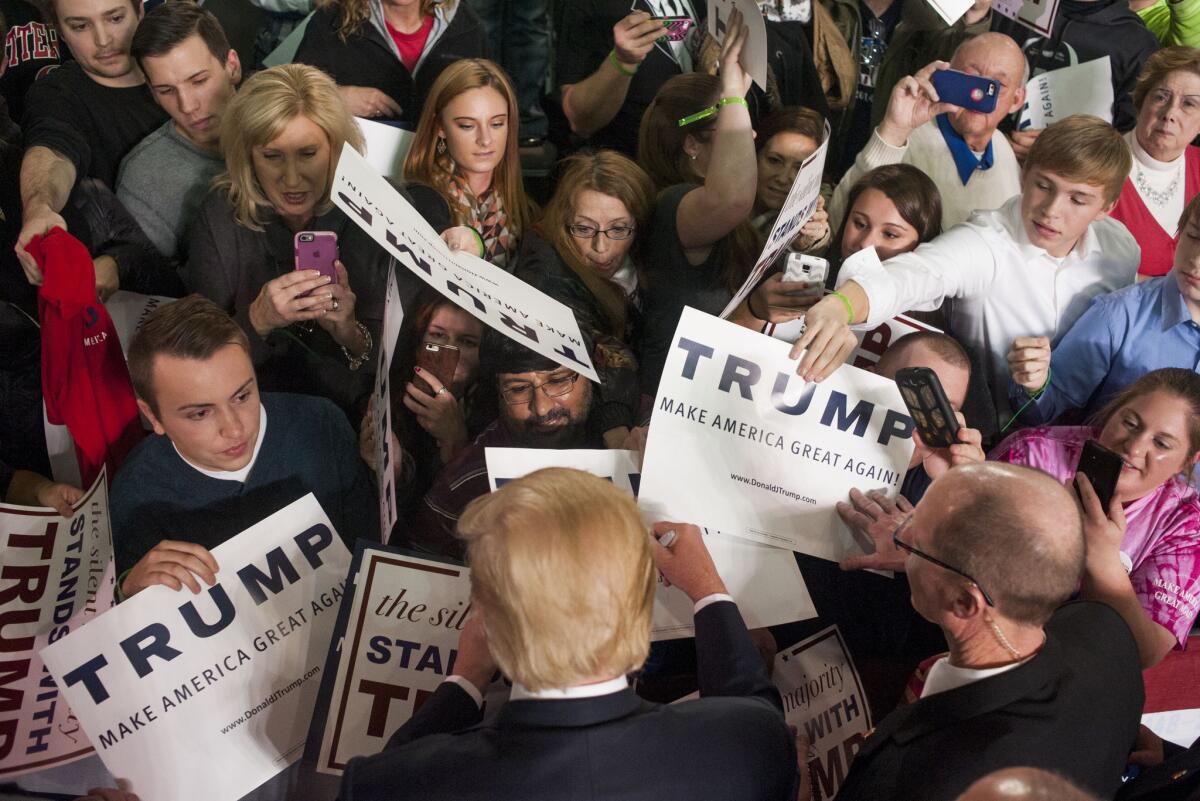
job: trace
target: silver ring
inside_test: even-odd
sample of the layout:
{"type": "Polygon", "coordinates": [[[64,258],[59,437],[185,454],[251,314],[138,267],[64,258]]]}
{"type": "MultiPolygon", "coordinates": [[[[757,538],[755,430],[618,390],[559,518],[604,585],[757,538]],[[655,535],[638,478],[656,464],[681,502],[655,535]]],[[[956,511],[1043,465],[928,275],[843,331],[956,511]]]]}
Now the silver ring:
{"type": "Polygon", "coordinates": [[[440,396],[441,395],[447,392],[447,389],[444,387],[440,387],[435,394],[440,396]]]}
{"type": "Polygon", "coordinates": [[[331,306],[332,310],[336,311],[341,307],[337,298],[333,298],[331,302],[331,306]]]}

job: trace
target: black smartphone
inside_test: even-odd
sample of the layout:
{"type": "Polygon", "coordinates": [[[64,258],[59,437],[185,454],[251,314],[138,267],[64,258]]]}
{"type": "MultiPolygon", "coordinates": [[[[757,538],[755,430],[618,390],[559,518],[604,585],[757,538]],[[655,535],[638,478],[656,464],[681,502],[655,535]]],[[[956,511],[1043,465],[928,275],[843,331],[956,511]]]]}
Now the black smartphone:
{"type": "Polygon", "coordinates": [[[923,367],[912,367],[899,370],[895,379],[907,408],[916,425],[922,440],[931,448],[945,448],[958,443],[958,432],[960,427],[953,408],[947,398],[936,374],[932,369],[923,367]]]}
{"type": "Polygon", "coordinates": [[[1081,472],[1088,478],[1100,501],[1106,517],[1111,503],[1114,496],[1124,462],[1121,456],[1093,440],[1088,440],[1084,445],[1077,468],[1077,472],[1081,472]]]}

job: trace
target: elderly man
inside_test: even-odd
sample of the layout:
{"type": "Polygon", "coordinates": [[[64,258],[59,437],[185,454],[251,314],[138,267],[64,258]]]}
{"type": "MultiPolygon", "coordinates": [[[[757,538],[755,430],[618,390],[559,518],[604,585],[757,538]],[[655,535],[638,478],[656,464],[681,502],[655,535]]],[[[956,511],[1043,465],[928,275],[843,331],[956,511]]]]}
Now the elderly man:
{"type": "Polygon", "coordinates": [[[795,797],[796,757],[778,696],[695,526],[658,522],[652,540],[631,497],[604,480],[579,471],[558,468],[538,471],[474,502],[459,521],[458,533],[468,544],[474,616],[464,627],[452,673],[378,755],[350,760],[343,774],[342,801],[574,799],[767,801],[795,797]],[[647,657],[656,568],[694,601],[700,699],[669,706],[640,700],[626,679],[647,657]],[[510,700],[493,723],[479,726],[481,691],[498,667],[514,683],[510,700]]]}
{"type": "Polygon", "coordinates": [[[839,793],[840,800],[951,801],[978,779],[999,768],[1028,765],[1054,771],[1101,796],[1110,798],[1119,786],[1126,759],[1137,734],[1143,698],[1138,651],[1128,628],[1112,608],[1087,600],[1063,605],[1081,583],[1085,548],[1079,512],[1068,490],[1040,471],[993,463],[955,467],[935,481],[912,515],[901,515],[885,500],[873,512],[876,550],[889,556],[890,567],[907,571],[913,608],[943,631],[950,650],[929,668],[919,700],[886,716],[855,758],[839,793]]]}
{"type": "Polygon", "coordinates": [[[846,199],[854,183],[871,169],[887,164],[909,163],[931,176],[941,192],[943,230],[964,221],[975,209],[993,210],[1020,191],[1019,165],[1007,139],[995,129],[1006,116],[1020,109],[1024,103],[1026,62],[1018,46],[1009,36],[988,32],[961,43],[949,64],[937,61],[895,84],[883,119],[839,183],[830,202],[830,223],[835,229],[847,212],[846,199]],[[997,80],[1001,86],[994,111],[985,114],[941,103],[929,80],[935,70],[947,68],[997,80]]]}

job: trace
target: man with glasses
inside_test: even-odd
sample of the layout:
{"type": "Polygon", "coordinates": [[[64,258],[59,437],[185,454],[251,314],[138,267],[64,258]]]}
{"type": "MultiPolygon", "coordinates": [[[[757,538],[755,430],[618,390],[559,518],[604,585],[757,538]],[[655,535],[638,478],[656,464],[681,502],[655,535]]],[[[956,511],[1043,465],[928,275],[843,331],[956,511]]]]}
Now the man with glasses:
{"type": "Polygon", "coordinates": [[[480,395],[495,394],[477,399],[481,403],[494,403],[498,408],[498,418],[470,445],[442,469],[428,492],[413,522],[404,535],[411,546],[458,559],[463,556],[463,544],[454,534],[457,521],[469,502],[490,492],[484,450],[489,447],[507,447],[560,449],[605,447],[593,418],[595,388],[589,379],[536,353],[493,329],[486,330],[480,344],[480,395]],[[494,381],[493,390],[488,387],[489,381],[494,381]]]}
{"type": "Polygon", "coordinates": [[[950,650],[930,665],[918,700],[887,715],[856,756],[839,793],[839,800],[878,799],[950,801],[991,771],[1012,766],[1038,767],[1055,772],[1105,798],[1117,790],[1137,729],[1143,698],[1138,652],[1128,628],[1109,606],[1087,601],[1063,603],[1078,589],[1083,573],[1085,549],[1078,507],[1068,491],[1043,472],[1004,464],[986,463],[955,467],[934,481],[922,502],[908,515],[883,500],[871,514],[876,548],[889,568],[906,573],[915,611],[941,629],[950,650]]]}

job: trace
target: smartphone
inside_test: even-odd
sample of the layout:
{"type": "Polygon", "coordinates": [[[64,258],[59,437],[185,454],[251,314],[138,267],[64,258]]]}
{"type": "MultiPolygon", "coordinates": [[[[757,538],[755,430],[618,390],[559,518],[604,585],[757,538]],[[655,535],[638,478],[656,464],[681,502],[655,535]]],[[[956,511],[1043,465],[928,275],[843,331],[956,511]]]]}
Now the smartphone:
{"type": "Polygon", "coordinates": [[[1106,517],[1124,464],[1122,457],[1094,440],[1088,440],[1084,445],[1077,468],[1077,472],[1081,472],[1089,479],[1099,499],[1106,517]]]}
{"type": "MultiPolygon", "coordinates": [[[[435,377],[446,389],[451,386],[460,356],[459,348],[451,345],[433,342],[424,342],[419,347],[416,360],[416,366],[420,367],[423,372],[427,372],[435,377]]],[[[434,394],[433,387],[418,374],[414,378],[417,387],[428,394],[434,394]]]]}
{"type": "Polygon", "coordinates": [[[945,448],[958,443],[958,432],[960,427],[953,408],[947,398],[937,375],[932,369],[924,367],[913,367],[899,370],[895,379],[907,408],[916,425],[921,438],[925,444],[933,448],[945,448]]]}
{"type": "Polygon", "coordinates": [[[999,84],[996,80],[952,70],[938,70],[933,73],[931,81],[938,94],[940,101],[952,104],[962,108],[983,113],[990,113],[995,110],[998,98],[999,84]]]}
{"type": "MultiPolygon", "coordinates": [[[[294,270],[314,269],[329,277],[331,283],[336,283],[337,275],[334,263],[339,257],[336,232],[324,231],[302,231],[294,235],[294,270]]],[[[315,290],[311,290],[299,296],[305,297],[315,290]]]]}
{"type": "Polygon", "coordinates": [[[828,261],[823,258],[793,252],[788,254],[785,264],[783,280],[785,282],[806,284],[805,290],[820,289],[824,287],[829,267],[828,261]]]}
{"type": "Polygon", "coordinates": [[[681,41],[685,39],[694,23],[692,18],[686,16],[658,17],[666,29],[663,37],[660,37],[660,41],[681,41]]]}

